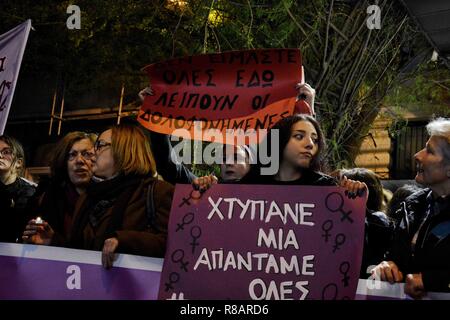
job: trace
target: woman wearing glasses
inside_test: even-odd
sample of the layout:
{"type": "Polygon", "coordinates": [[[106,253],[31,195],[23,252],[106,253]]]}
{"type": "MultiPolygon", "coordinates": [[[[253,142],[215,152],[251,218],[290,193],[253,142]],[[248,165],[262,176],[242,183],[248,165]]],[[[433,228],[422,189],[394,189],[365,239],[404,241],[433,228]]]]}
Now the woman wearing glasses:
{"type": "Polygon", "coordinates": [[[37,194],[37,209],[32,212],[34,217],[39,216],[43,218],[39,220],[34,219],[30,220],[22,236],[23,241],[34,244],[59,245],[63,245],[67,242],[71,227],[74,209],[79,196],[84,193],[92,178],[92,161],[94,154],[94,143],[97,137],[96,135],[78,131],[71,132],[62,138],[56,146],[50,163],[51,175],[49,183],[40,183],[37,194]]]}
{"type": "Polygon", "coordinates": [[[0,211],[3,225],[8,226],[1,229],[0,234],[0,242],[17,242],[20,238],[21,233],[29,217],[27,215],[27,208],[31,198],[35,191],[35,186],[21,177],[25,165],[24,161],[24,151],[22,145],[14,138],[4,135],[0,137],[0,211]]]}
{"type": "Polygon", "coordinates": [[[104,131],[99,137],[95,144],[95,155],[93,162],[94,183],[90,185],[82,196],[75,212],[74,221],[70,242],[70,247],[102,251],[102,262],[105,268],[111,268],[115,253],[124,253],[149,256],[163,257],[165,252],[168,220],[174,188],[170,183],[157,180],[154,160],[146,137],[139,127],[128,125],[120,125],[104,131]]]}

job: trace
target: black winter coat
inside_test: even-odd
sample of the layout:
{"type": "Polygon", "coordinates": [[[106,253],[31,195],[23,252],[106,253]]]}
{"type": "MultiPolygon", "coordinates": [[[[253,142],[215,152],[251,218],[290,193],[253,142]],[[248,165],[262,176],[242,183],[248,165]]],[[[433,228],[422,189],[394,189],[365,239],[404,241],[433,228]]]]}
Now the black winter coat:
{"type": "Polygon", "coordinates": [[[26,180],[18,177],[12,184],[6,185],[0,182],[0,215],[3,228],[0,229],[0,242],[21,242],[21,236],[29,219],[31,219],[30,210],[30,201],[35,191],[35,186],[26,180]]]}
{"type": "Polygon", "coordinates": [[[430,291],[450,292],[450,195],[444,198],[434,199],[430,189],[425,189],[415,193],[407,198],[397,213],[401,218],[395,227],[391,251],[388,252],[387,259],[395,262],[404,275],[411,273],[422,273],[422,278],[425,290],[430,291]]]}

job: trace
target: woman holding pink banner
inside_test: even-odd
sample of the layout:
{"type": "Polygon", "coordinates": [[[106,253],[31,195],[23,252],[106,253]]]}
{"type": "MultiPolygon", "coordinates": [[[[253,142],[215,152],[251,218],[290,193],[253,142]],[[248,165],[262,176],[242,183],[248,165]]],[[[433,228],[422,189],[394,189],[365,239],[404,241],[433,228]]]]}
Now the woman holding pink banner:
{"type": "Polygon", "coordinates": [[[95,153],[93,160],[94,183],[90,185],[80,199],[74,214],[74,221],[69,246],[76,248],[102,251],[102,263],[105,268],[112,267],[115,253],[123,253],[148,256],[163,257],[165,252],[167,233],[167,226],[174,188],[171,184],[156,179],[155,165],[148,141],[141,129],[131,125],[119,125],[105,131],[101,134],[94,145],[95,153]]]}
{"type": "Polygon", "coordinates": [[[256,166],[240,181],[244,183],[295,185],[335,186],[339,185],[345,188],[350,198],[363,193],[367,188],[365,183],[348,179],[344,176],[339,182],[331,177],[321,172],[325,166],[323,156],[325,149],[325,142],[324,135],[317,120],[310,115],[300,114],[296,114],[283,119],[276,123],[267,134],[267,139],[262,143],[267,143],[268,149],[278,143],[278,154],[271,154],[271,157],[278,156],[279,162],[279,169],[274,175],[262,175],[261,166],[256,166]],[[278,133],[278,142],[273,140],[277,135],[273,136],[272,133],[278,133]]]}
{"type": "Polygon", "coordinates": [[[411,195],[400,205],[400,209],[395,215],[401,218],[396,224],[391,248],[388,252],[386,261],[382,262],[372,270],[373,277],[393,283],[406,281],[404,292],[415,298],[420,298],[425,295],[427,291],[450,292],[450,119],[440,118],[430,122],[426,127],[430,137],[424,149],[415,154],[417,173],[415,178],[416,182],[428,187],[411,195]]]}

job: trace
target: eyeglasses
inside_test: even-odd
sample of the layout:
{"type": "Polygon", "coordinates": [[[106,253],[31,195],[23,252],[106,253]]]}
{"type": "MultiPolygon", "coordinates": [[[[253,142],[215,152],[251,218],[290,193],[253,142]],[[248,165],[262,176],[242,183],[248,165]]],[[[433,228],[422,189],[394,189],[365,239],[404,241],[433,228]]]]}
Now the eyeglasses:
{"type": "Polygon", "coordinates": [[[102,149],[103,148],[111,145],[111,143],[106,142],[102,140],[97,140],[94,145],[94,149],[96,152],[102,149]]]}
{"type": "Polygon", "coordinates": [[[94,156],[95,155],[91,152],[85,150],[80,152],[74,150],[68,153],[68,160],[71,161],[77,158],[79,154],[85,160],[92,160],[92,159],[94,156]]]}
{"type": "Polygon", "coordinates": [[[6,158],[7,157],[12,157],[13,155],[13,150],[10,148],[5,148],[1,150],[0,151],[1,156],[6,158]]]}

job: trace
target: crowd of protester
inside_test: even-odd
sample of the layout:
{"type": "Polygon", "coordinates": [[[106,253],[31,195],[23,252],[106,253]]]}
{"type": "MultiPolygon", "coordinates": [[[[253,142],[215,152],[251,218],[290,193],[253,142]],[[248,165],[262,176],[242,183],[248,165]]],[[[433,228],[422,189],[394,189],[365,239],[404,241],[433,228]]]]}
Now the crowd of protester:
{"type": "MultiPolygon", "coordinates": [[[[383,188],[378,177],[372,171],[362,168],[352,168],[331,172],[327,169],[325,157],[325,138],[319,122],[314,117],[314,90],[310,86],[300,85],[299,92],[311,106],[309,114],[296,114],[280,120],[269,130],[278,130],[279,169],[274,175],[261,175],[262,166],[251,149],[245,146],[233,146],[231,155],[225,151],[219,179],[212,175],[197,177],[183,163],[175,161],[169,137],[160,133],[146,132],[137,125],[125,124],[114,126],[98,135],[82,132],[71,132],[61,139],[54,150],[50,166],[51,175],[49,181],[42,181],[38,186],[22,177],[25,164],[23,146],[12,137],[0,136],[0,210],[6,225],[0,232],[0,242],[18,242],[102,251],[102,262],[105,268],[112,268],[115,253],[125,253],[163,258],[165,252],[170,209],[175,183],[190,183],[199,193],[217,183],[289,185],[341,186],[351,198],[368,193],[365,221],[365,236],[361,277],[374,277],[391,282],[405,282],[405,292],[418,299],[428,291],[450,291],[450,119],[439,118],[431,121],[427,127],[430,137],[424,148],[415,155],[417,170],[416,180],[423,188],[407,186],[397,189],[389,203],[383,202],[383,188]]],[[[272,136],[269,131],[266,142],[270,147],[272,136]]],[[[152,91],[140,92],[141,98],[152,91]]]]}

